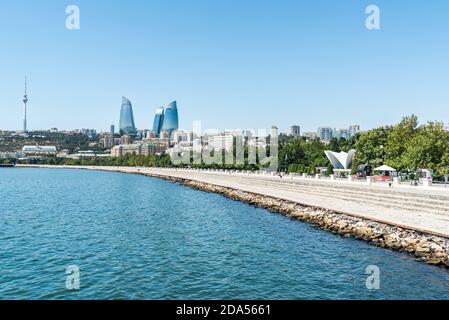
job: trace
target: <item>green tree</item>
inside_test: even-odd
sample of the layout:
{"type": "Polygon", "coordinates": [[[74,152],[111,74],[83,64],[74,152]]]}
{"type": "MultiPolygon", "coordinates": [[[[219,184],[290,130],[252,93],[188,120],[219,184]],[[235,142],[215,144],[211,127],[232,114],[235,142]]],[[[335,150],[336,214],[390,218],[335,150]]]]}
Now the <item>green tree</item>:
{"type": "Polygon", "coordinates": [[[445,131],[442,123],[434,122],[429,122],[429,123],[418,128],[409,143],[402,157],[403,162],[405,169],[414,170],[421,168],[425,168],[433,170],[438,174],[444,174],[446,165],[446,155],[449,151],[449,134],[445,131]]]}
{"type": "Polygon", "coordinates": [[[353,169],[362,164],[369,164],[373,166],[378,166],[382,164],[382,154],[383,152],[381,147],[383,138],[382,136],[384,133],[384,139],[388,138],[389,131],[392,129],[388,128],[377,128],[368,131],[364,133],[360,136],[355,144],[355,148],[356,152],[355,157],[353,163],[353,169]]]}
{"type": "Polygon", "coordinates": [[[329,143],[328,148],[328,150],[336,152],[340,152],[341,150],[340,143],[340,139],[334,138],[332,138],[329,143]]]}
{"type": "Polygon", "coordinates": [[[409,147],[413,139],[417,132],[418,122],[417,116],[413,115],[408,117],[404,117],[400,123],[392,127],[389,133],[387,138],[385,147],[386,163],[391,166],[399,170],[407,169],[407,162],[404,158],[404,154],[409,147]]]}
{"type": "Polygon", "coordinates": [[[443,176],[449,176],[449,148],[446,147],[446,149],[443,154],[441,160],[440,164],[437,167],[437,173],[438,173],[443,176]]]}

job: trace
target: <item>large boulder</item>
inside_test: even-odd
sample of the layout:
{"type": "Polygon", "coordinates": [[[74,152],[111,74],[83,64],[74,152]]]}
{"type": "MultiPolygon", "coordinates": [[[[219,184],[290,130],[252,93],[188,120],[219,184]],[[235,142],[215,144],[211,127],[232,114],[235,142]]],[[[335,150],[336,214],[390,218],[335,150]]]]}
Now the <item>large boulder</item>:
{"type": "Polygon", "coordinates": [[[358,226],[356,229],[356,234],[364,238],[369,238],[373,236],[374,234],[373,229],[366,226],[358,226]]]}
{"type": "Polygon", "coordinates": [[[420,245],[419,245],[415,247],[415,255],[419,257],[427,257],[429,256],[431,251],[430,248],[424,247],[420,245]]]}

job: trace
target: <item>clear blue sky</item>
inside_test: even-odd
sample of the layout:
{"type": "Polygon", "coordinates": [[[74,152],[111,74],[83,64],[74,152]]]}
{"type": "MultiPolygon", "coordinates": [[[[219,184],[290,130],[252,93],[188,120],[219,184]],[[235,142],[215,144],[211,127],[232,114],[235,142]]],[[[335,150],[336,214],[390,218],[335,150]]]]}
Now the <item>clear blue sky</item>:
{"type": "Polygon", "coordinates": [[[29,76],[29,129],[56,128],[63,129],[86,128],[107,129],[112,122],[118,125],[122,94],[132,100],[136,124],[140,129],[152,127],[154,109],[175,100],[179,103],[181,127],[190,129],[193,120],[201,120],[204,128],[266,128],[275,124],[285,131],[291,124],[299,124],[305,130],[314,130],[322,124],[340,128],[356,122],[366,128],[397,122],[404,115],[417,114],[421,121],[434,120],[449,121],[449,0],[338,1],[260,0],[158,0],[124,1],[112,0],[34,1],[2,1],[0,13],[0,93],[0,129],[20,129],[22,116],[23,76],[29,76]],[[375,3],[381,8],[381,31],[370,31],[365,28],[365,7],[375,3]],[[70,31],[65,28],[65,7],[76,3],[81,9],[81,31],[70,31]]]}

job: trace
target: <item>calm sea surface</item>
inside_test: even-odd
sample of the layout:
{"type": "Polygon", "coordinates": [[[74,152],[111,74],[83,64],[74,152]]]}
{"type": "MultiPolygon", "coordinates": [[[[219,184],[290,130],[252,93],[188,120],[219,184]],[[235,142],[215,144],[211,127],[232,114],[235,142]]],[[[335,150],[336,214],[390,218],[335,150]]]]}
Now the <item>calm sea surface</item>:
{"type": "Polygon", "coordinates": [[[0,169],[0,299],[266,299],[449,299],[449,270],[417,262],[409,255],[378,248],[364,242],[322,231],[310,225],[224,198],[219,195],[205,193],[164,181],[143,176],[114,173],[73,170],[41,169],[17,169],[0,169]],[[66,290],[66,267],[74,264],[80,268],[80,291],[66,290]],[[366,268],[372,264],[380,268],[380,290],[366,289],[366,268]]]}

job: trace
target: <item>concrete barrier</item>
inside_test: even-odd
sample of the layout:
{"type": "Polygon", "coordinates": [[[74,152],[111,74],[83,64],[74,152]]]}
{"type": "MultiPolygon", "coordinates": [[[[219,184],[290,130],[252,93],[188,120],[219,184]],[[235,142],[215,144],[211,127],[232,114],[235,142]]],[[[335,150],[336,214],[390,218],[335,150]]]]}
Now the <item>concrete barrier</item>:
{"type": "Polygon", "coordinates": [[[423,182],[423,186],[428,188],[429,187],[433,186],[432,185],[432,181],[428,180],[424,180],[423,182]]]}

